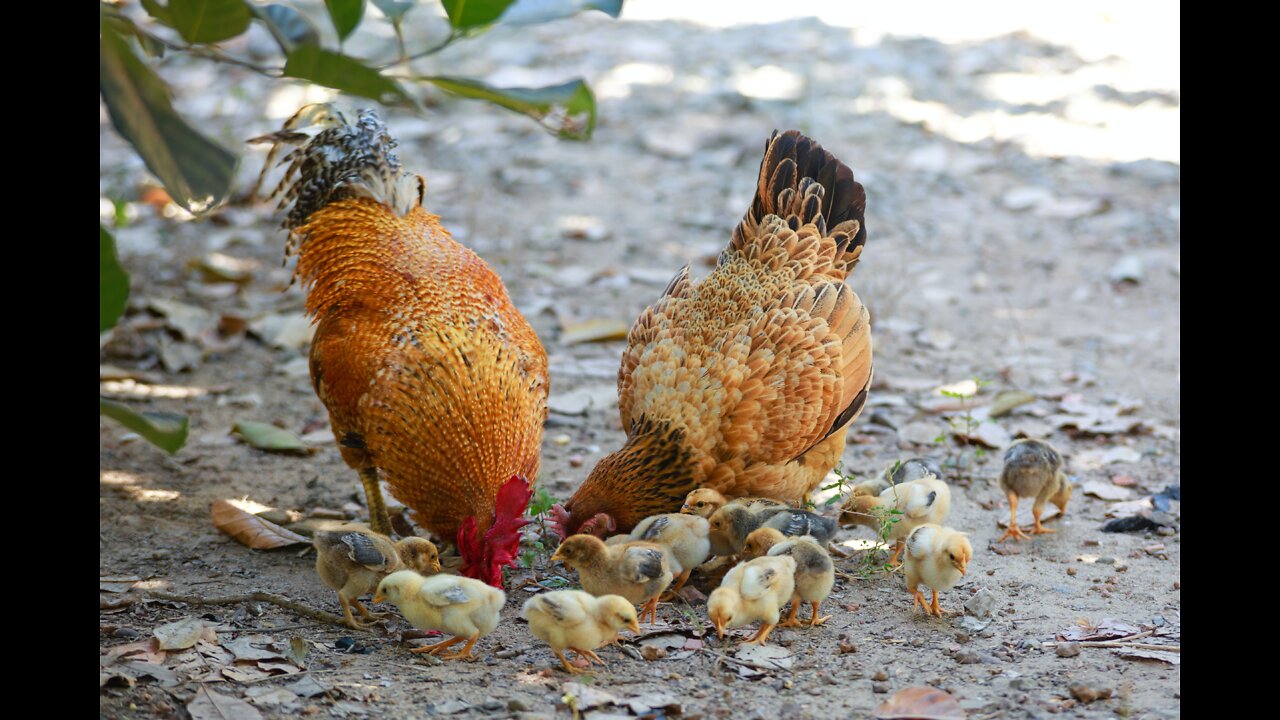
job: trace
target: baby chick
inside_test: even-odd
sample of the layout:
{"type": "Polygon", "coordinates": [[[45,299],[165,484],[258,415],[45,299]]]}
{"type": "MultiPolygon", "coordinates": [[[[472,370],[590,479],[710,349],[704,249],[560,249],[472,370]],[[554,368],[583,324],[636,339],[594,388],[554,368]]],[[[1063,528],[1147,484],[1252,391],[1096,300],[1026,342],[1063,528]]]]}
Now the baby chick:
{"type": "Polygon", "coordinates": [[[609,594],[620,595],[634,604],[644,604],[640,617],[648,616],[651,622],[656,619],[656,608],[659,596],[671,583],[673,577],[665,550],[660,546],[649,542],[633,541],[609,546],[597,537],[579,533],[563,541],[551,559],[577,570],[584,590],[597,597],[609,594]]]}
{"type": "Polygon", "coordinates": [[[914,481],[930,475],[941,477],[942,473],[941,469],[935,461],[927,458],[913,458],[902,462],[898,462],[886,467],[881,474],[863,482],[853,486],[853,495],[867,495],[876,496],[892,485],[902,484],[914,481]]]}
{"type": "Polygon", "coordinates": [[[791,599],[791,610],[786,620],[781,623],[781,627],[797,627],[803,624],[796,619],[801,602],[808,602],[813,610],[808,626],[822,625],[831,616],[819,617],[820,604],[828,597],[834,584],[835,574],[834,565],[829,555],[822,545],[809,536],[802,536],[773,544],[768,553],[769,557],[788,556],[796,561],[794,594],[791,599]]]}
{"type": "Polygon", "coordinates": [[[346,622],[352,629],[367,629],[372,626],[358,621],[351,614],[353,605],[365,619],[378,617],[357,600],[359,596],[373,593],[379,581],[389,573],[402,569],[412,569],[424,574],[438,573],[441,569],[436,546],[424,538],[408,536],[393,544],[387,537],[368,530],[353,528],[343,530],[318,532],[313,541],[317,552],[316,571],[325,584],[337,592],[346,622]]]}
{"type": "Polygon", "coordinates": [[[914,595],[913,607],[920,606],[927,613],[942,617],[943,612],[938,603],[938,592],[952,588],[966,572],[972,553],[971,543],[963,533],[935,524],[925,524],[916,528],[907,539],[904,567],[908,590],[914,595]],[[932,604],[926,602],[918,587],[922,583],[933,591],[932,604]]]}
{"type": "Polygon", "coordinates": [[[651,516],[640,522],[629,535],[633,539],[654,543],[664,548],[671,571],[676,575],[676,582],[668,591],[667,596],[674,596],[685,584],[694,568],[705,562],[710,554],[709,523],[705,518],[695,515],[673,513],[651,516]]]}
{"type": "Polygon", "coordinates": [[[459,651],[440,656],[443,660],[462,659],[475,659],[472,649],[476,641],[496,628],[506,597],[504,592],[479,580],[451,575],[434,575],[426,578],[413,570],[401,570],[387,576],[379,584],[375,602],[387,601],[397,606],[408,621],[419,629],[447,632],[455,636],[436,644],[411,649],[415,653],[427,652],[433,655],[464,640],[466,645],[459,651]]]}
{"type": "Polygon", "coordinates": [[[773,499],[760,497],[752,498],[737,498],[730,500],[721,493],[711,488],[701,488],[690,491],[681,509],[681,513],[698,515],[704,518],[709,518],[719,509],[725,505],[731,503],[745,505],[754,511],[769,508],[783,508],[787,507],[785,503],[773,499]]]}
{"type": "Polygon", "coordinates": [[[997,542],[1001,542],[1010,537],[1017,539],[1029,539],[1029,535],[1018,527],[1016,514],[1019,497],[1035,497],[1033,508],[1034,526],[1032,534],[1052,533],[1056,531],[1042,527],[1040,517],[1046,502],[1052,502],[1064,513],[1072,492],[1071,482],[1062,470],[1062,458],[1059,452],[1048,443],[1036,440],[1024,439],[1013,442],[1004,455],[1004,465],[999,480],[999,485],[1006,493],[1010,506],[1010,526],[997,542]]]}
{"type": "Polygon", "coordinates": [[[735,628],[757,621],[762,623],[755,636],[744,643],[764,645],[773,628],[778,624],[782,607],[795,592],[796,559],[786,556],[772,557],[766,556],[738,564],[726,574],[720,586],[713,591],[708,599],[709,618],[716,628],[718,637],[723,639],[725,627],[735,628]]]}
{"type": "Polygon", "coordinates": [[[719,556],[728,556],[741,554],[747,536],[754,530],[761,526],[766,519],[787,508],[767,508],[755,511],[749,505],[729,503],[719,508],[709,517],[709,537],[712,554],[719,556]]]}
{"type": "Polygon", "coordinates": [[[568,673],[583,672],[570,664],[563,654],[566,648],[580,656],[604,665],[604,661],[594,653],[594,649],[615,640],[620,630],[626,628],[637,634],[640,630],[635,607],[626,598],[616,595],[593,596],[586,592],[571,590],[562,590],[542,593],[527,600],[522,608],[522,617],[526,619],[533,635],[547,642],[568,673]]]}
{"type": "Polygon", "coordinates": [[[774,528],[758,528],[748,534],[742,550],[742,556],[744,560],[750,560],[767,555],[769,550],[775,545],[786,540],[786,536],[774,528]]]}
{"type": "Polygon", "coordinates": [[[846,525],[863,525],[879,533],[887,511],[896,508],[901,513],[889,529],[888,538],[895,544],[890,563],[897,563],[905,538],[916,528],[927,523],[941,524],[949,513],[951,497],[949,486],[935,476],[928,475],[917,480],[889,487],[878,496],[854,495],[847,500],[841,510],[842,522],[846,525]]]}
{"type": "Polygon", "coordinates": [[[763,519],[761,527],[770,527],[778,530],[784,535],[789,537],[810,536],[820,544],[824,546],[832,539],[839,528],[837,521],[809,511],[789,508],[775,513],[763,519]]]}

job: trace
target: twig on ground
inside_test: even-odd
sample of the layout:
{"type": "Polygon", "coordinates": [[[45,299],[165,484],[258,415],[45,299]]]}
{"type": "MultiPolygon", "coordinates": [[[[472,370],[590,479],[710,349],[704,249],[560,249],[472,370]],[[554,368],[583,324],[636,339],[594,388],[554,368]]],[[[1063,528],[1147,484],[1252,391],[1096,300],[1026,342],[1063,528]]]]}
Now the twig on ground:
{"type": "Polygon", "coordinates": [[[207,598],[195,595],[185,595],[154,591],[146,591],[146,598],[175,602],[182,602],[194,605],[225,605],[249,602],[266,602],[321,622],[347,627],[344,619],[340,616],[314,609],[300,603],[278,595],[260,591],[239,595],[207,598]]]}

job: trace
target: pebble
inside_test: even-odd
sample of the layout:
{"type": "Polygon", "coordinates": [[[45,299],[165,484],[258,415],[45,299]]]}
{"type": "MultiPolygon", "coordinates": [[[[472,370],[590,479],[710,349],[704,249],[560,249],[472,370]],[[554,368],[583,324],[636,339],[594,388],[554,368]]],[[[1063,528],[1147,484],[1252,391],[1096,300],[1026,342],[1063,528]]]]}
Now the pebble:
{"type": "Polygon", "coordinates": [[[1073,577],[1077,575],[1077,569],[1074,567],[1068,567],[1066,571],[1068,575],[1073,577]]]}
{"type": "Polygon", "coordinates": [[[569,456],[567,460],[569,465],[574,468],[581,467],[585,462],[585,457],[579,454],[574,454],[569,456]]]}
{"type": "Polygon", "coordinates": [[[134,628],[126,627],[119,627],[111,634],[116,638],[132,640],[140,637],[141,633],[134,628]]]}
{"type": "Polygon", "coordinates": [[[887,681],[889,678],[888,674],[883,670],[879,670],[872,677],[873,681],[882,682],[887,681]]]}
{"type": "Polygon", "coordinates": [[[552,440],[553,443],[560,446],[568,445],[571,441],[570,435],[563,434],[556,435],[552,440]]]}
{"type": "Polygon", "coordinates": [[[1114,565],[1117,561],[1116,558],[1111,556],[1103,556],[1098,559],[1096,563],[1102,564],[1114,565]]]}
{"type": "Polygon", "coordinates": [[[962,632],[957,632],[954,637],[955,641],[960,644],[968,643],[970,641],[970,637],[968,633],[962,632]]]}
{"type": "Polygon", "coordinates": [[[524,701],[518,698],[511,698],[507,703],[507,710],[510,712],[526,712],[530,710],[530,706],[524,701]]]}
{"type": "Polygon", "coordinates": [[[1066,642],[1056,645],[1055,652],[1058,657],[1069,658],[1078,656],[1081,652],[1081,647],[1078,643],[1070,642],[1066,642]]]}
{"type": "Polygon", "coordinates": [[[1109,688],[1094,688],[1082,683],[1072,683],[1068,688],[1072,696],[1078,701],[1082,703],[1089,703],[1101,699],[1106,699],[1111,697],[1113,691],[1109,688]]]}
{"type": "Polygon", "coordinates": [[[980,663],[982,659],[980,654],[978,652],[971,650],[963,650],[957,653],[952,657],[960,664],[976,664],[980,663]]]}
{"type": "Polygon", "coordinates": [[[884,694],[889,692],[890,688],[889,684],[886,682],[872,682],[872,689],[873,693],[884,694]]]}

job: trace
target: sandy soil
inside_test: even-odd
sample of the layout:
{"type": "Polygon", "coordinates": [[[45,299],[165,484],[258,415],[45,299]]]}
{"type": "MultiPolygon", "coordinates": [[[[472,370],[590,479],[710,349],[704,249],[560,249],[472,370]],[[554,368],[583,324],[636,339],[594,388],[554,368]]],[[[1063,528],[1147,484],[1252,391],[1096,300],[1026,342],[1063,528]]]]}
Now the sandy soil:
{"type": "MultiPolygon", "coordinates": [[[[1180,482],[1180,169],[1176,163],[1037,153],[1036,132],[1106,130],[1109,117],[1178,112],[1177,88],[1110,86],[1124,58],[1096,59],[1023,32],[961,42],[873,33],[809,19],[718,27],[674,20],[615,21],[587,16],[522,32],[500,29],[447,51],[448,71],[510,85],[543,85],[581,74],[600,94],[600,126],[589,144],[557,142],[527,120],[486,106],[437,97],[429,118],[389,114],[407,166],[426,172],[429,205],[456,235],[496,266],[552,356],[552,416],[546,432],[542,481],[556,497],[566,498],[600,457],[622,444],[612,389],[621,342],[564,344],[562,327],[597,317],[629,323],[686,261],[702,275],[749,201],[763,142],[773,128],[800,127],[848,162],[867,189],[870,241],[851,282],[874,314],[877,384],[868,409],[852,428],[844,467],[865,478],[898,459],[921,455],[943,462],[955,490],[950,525],[970,533],[976,553],[966,580],[942,600],[955,611],[983,588],[993,596],[993,617],[930,619],[913,614],[902,576],[868,571],[864,552],[842,561],[825,628],[774,633],[790,668],[755,672],[733,663],[733,641],[682,644],[704,631],[702,605],[660,605],[658,626],[683,635],[661,660],[609,649],[610,668],[585,682],[565,675],[517,617],[529,570],[514,570],[500,629],[479,643],[481,662],[440,666],[406,652],[398,618],[387,633],[354,633],[263,603],[198,607],[154,600],[120,605],[118,593],[102,592],[103,717],[175,717],[206,691],[247,700],[266,716],[569,717],[566,694],[592,717],[649,712],[690,717],[862,717],[901,688],[929,684],[953,694],[972,717],[1175,717],[1180,715],[1180,668],[1094,646],[1068,658],[1043,645],[1066,630],[1111,619],[1176,640],[1180,625],[1180,544],[1175,501],[1169,534],[1101,532],[1116,503],[1086,493],[1089,482],[1136,500],[1180,482]],[[1079,488],[1056,533],[1008,548],[995,545],[1007,507],[995,484],[1001,450],[959,445],[946,431],[955,403],[933,390],[971,377],[988,381],[972,404],[979,415],[1001,391],[1024,390],[1035,399],[985,426],[994,445],[1021,435],[1048,438],[1063,451],[1079,488]],[[151,659],[173,674],[155,677],[115,656],[166,623],[194,617],[210,621],[220,644],[151,659]],[[226,646],[251,635],[306,641],[305,672],[242,668],[237,677],[226,646]],[[1013,77],[1064,80],[1039,100],[1003,94],[1013,77]],[[1111,691],[1111,697],[1080,703],[1071,685],[1111,691]],[[965,136],[965,118],[990,123],[988,136],[965,136]]],[[[129,225],[114,230],[133,283],[129,314],[103,345],[104,382],[103,394],[192,418],[189,445],[170,458],[105,419],[100,425],[100,569],[102,576],[140,578],[138,588],[209,597],[265,590],[332,613],[338,602],[313,572],[313,555],[249,550],[212,528],[210,503],[237,497],[306,515],[320,508],[362,512],[356,475],[343,465],[306,376],[304,338],[254,323],[297,318],[303,297],[280,262],[284,239],[270,207],[240,201],[199,222],[161,216],[139,200],[146,175],[103,117],[100,195],[128,201],[129,225]],[[228,435],[241,420],[275,422],[316,444],[310,456],[269,454],[228,435]],[[210,283],[193,265],[215,251],[251,264],[244,284],[210,283]],[[228,348],[197,335],[225,315],[258,329],[228,348]],[[202,314],[161,313],[167,299],[204,309],[202,314]]],[[[304,100],[304,94],[238,71],[175,60],[164,67],[185,113],[229,145],[273,129],[304,100]]],[[[247,188],[262,159],[251,151],[240,169],[247,188]]],[[[859,530],[842,532],[842,542],[871,539],[859,530]]]]}

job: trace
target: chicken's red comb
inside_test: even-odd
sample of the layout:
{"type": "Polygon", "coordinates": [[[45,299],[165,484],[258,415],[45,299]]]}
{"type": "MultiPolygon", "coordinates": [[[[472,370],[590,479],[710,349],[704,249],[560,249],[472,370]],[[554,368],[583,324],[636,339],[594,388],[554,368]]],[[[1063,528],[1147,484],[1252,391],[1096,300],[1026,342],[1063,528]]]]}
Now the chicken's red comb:
{"type": "Polygon", "coordinates": [[[476,539],[477,522],[475,517],[464,518],[459,530],[458,545],[464,560],[462,572],[466,576],[480,579],[494,587],[502,587],[502,568],[511,565],[517,557],[521,536],[519,530],[530,522],[523,515],[533,494],[532,486],[523,477],[515,475],[501,486],[496,496],[493,521],[480,543],[476,539]]]}

